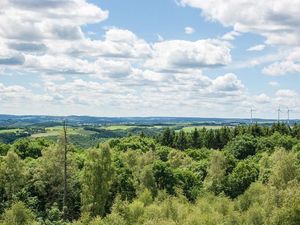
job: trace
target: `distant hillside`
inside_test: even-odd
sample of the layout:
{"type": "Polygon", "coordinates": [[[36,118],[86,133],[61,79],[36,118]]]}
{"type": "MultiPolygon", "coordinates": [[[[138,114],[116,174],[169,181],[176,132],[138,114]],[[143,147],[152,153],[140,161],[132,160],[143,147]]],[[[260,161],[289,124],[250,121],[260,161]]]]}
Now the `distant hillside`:
{"type": "MultiPolygon", "coordinates": [[[[242,124],[247,124],[251,123],[251,119],[245,119],[209,118],[181,117],[103,117],[81,116],[51,116],[29,115],[22,115],[18,116],[14,115],[0,115],[0,126],[22,127],[31,126],[35,124],[41,126],[54,126],[60,124],[63,120],[67,120],[70,125],[98,125],[121,124],[148,125],[159,125],[166,126],[176,124],[215,125],[225,125],[232,126],[242,124]]],[[[255,119],[255,122],[262,124],[268,124],[276,122],[276,120],[262,119],[255,119]]],[[[299,123],[299,120],[293,120],[289,123],[299,123]]]]}

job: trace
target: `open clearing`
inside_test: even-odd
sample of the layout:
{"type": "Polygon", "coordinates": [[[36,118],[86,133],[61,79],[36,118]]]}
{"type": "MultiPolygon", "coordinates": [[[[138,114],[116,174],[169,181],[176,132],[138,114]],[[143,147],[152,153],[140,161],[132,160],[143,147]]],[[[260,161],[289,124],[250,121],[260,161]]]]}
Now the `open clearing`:
{"type": "Polygon", "coordinates": [[[100,127],[107,130],[113,130],[111,131],[116,130],[125,130],[136,127],[137,126],[131,125],[110,125],[112,126],[100,127]]]}
{"type": "MultiPolygon", "coordinates": [[[[53,127],[50,127],[46,128],[46,132],[44,133],[40,133],[34,134],[30,137],[38,138],[36,137],[42,137],[57,136],[62,135],[63,129],[63,127],[61,126],[57,126],[53,127]]],[[[96,132],[84,130],[84,128],[78,127],[68,127],[68,131],[67,129],[68,135],[89,135],[94,133],[96,132]]]]}
{"type": "Polygon", "coordinates": [[[14,133],[22,130],[18,128],[14,129],[8,129],[0,130],[0,134],[9,133],[14,133]]]}

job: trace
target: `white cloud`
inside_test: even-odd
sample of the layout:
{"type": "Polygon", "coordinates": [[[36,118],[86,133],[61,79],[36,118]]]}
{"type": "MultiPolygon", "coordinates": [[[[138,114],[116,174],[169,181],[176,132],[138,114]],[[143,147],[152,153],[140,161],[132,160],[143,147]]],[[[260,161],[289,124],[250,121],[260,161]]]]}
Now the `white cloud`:
{"type": "Polygon", "coordinates": [[[237,77],[235,74],[229,73],[230,74],[226,74],[223,76],[218,77],[214,80],[213,81],[213,89],[220,92],[224,93],[234,93],[242,91],[244,88],[244,86],[240,80],[239,81],[237,77]]]}
{"type": "Polygon", "coordinates": [[[276,96],[282,98],[288,98],[297,97],[298,95],[298,93],[296,91],[288,89],[280,89],[282,90],[279,90],[276,92],[276,96]]]}
{"type": "Polygon", "coordinates": [[[273,76],[277,76],[284,75],[288,73],[299,73],[300,71],[300,64],[292,61],[283,61],[279,62],[276,62],[268,66],[263,69],[263,73],[269,75],[273,76]]]}
{"type": "Polygon", "coordinates": [[[260,45],[256,45],[251,47],[246,50],[248,51],[260,51],[264,50],[266,46],[262,44],[260,45]]]}
{"type": "MultiPolygon", "coordinates": [[[[224,66],[231,62],[230,48],[227,43],[216,40],[201,40],[192,42],[180,40],[165,41],[161,40],[153,44],[147,42],[129,30],[111,27],[106,30],[103,39],[91,39],[83,33],[82,26],[91,23],[98,23],[108,18],[108,11],[104,11],[100,7],[83,0],[65,0],[59,1],[47,0],[42,3],[37,0],[10,0],[12,1],[1,1],[0,18],[4,22],[0,24],[0,63],[5,68],[9,68],[14,64],[16,72],[46,75],[86,75],[101,79],[122,79],[133,74],[137,70],[153,72],[140,72],[141,79],[149,81],[161,80],[163,75],[158,75],[158,71],[190,72],[208,67],[224,66]]],[[[192,32],[192,27],[187,27],[187,32],[192,32]]]]}
{"type": "Polygon", "coordinates": [[[94,74],[96,71],[95,65],[90,63],[86,60],[81,59],[77,58],[71,58],[67,56],[61,55],[53,56],[55,55],[46,55],[40,56],[26,55],[26,58],[25,63],[23,67],[23,70],[27,70],[29,72],[40,72],[48,74],[54,74],[52,75],[59,74],[69,75],[76,74],[94,74]]]}
{"type": "Polygon", "coordinates": [[[225,43],[214,40],[201,40],[193,42],[192,41],[176,40],[166,41],[153,44],[153,57],[145,62],[145,66],[149,68],[153,68],[155,70],[168,71],[190,69],[199,69],[207,67],[214,67],[223,66],[229,64],[231,61],[230,49],[225,43]]]}
{"type": "Polygon", "coordinates": [[[48,41],[46,45],[50,48],[49,52],[53,54],[66,54],[71,55],[77,57],[99,57],[122,58],[143,58],[151,56],[151,48],[149,44],[144,40],[136,36],[132,31],[115,28],[111,28],[105,31],[104,40],[92,40],[88,38],[83,39],[79,41],[48,41]]]}
{"type": "Polygon", "coordinates": [[[300,105],[299,94],[297,91],[289,89],[281,89],[276,92],[276,97],[274,101],[276,102],[277,106],[288,108],[295,110],[295,112],[299,110],[300,109],[300,105]]]}
{"type": "MultiPolygon", "coordinates": [[[[265,26],[261,25],[263,29],[257,30],[253,28],[253,21],[234,22],[232,18],[241,19],[238,15],[227,13],[227,9],[219,9],[224,3],[216,4],[216,8],[211,17],[208,8],[203,11],[208,18],[219,20],[226,18],[226,25],[233,26],[234,30],[224,35],[220,40],[214,39],[207,39],[194,41],[176,40],[165,40],[158,35],[159,41],[152,43],[148,42],[129,30],[112,27],[106,29],[102,38],[93,39],[83,32],[82,27],[90,23],[98,23],[108,18],[108,12],[85,0],[64,0],[60,1],[52,0],[2,0],[0,4],[0,70],[2,74],[8,72],[14,76],[20,74],[27,77],[30,85],[8,85],[3,82],[0,86],[0,102],[3,109],[10,113],[17,112],[22,108],[22,112],[54,114],[89,114],[113,116],[142,115],[161,115],[196,116],[226,116],[241,115],[251,105],[259,105],[268,104],[272,107],[285,98],[287,104],[295,107],[299,106],[298,96],[290,90],[278,92],[274,97],[264,94],[252,95],[247,92],[247,88],[235,74],[229,73],[212,78],[204,74],[205,68],[217,68],[230,65],[232,60],[231,53],[232,46],[226,41],[232,41],[243,32],[248,31],[259,33],[268,38],[268,44],[272,41],[270,34],[275,32],[274,24],[270,23],[270,31],[265,32],[265,26]],[[240,28],[249,24],[248,30],[240,28]],[[63,103],[65,112],[60,109],[63,103]]],[[[295,49],[275,57],[279,63],[284,59],[296,65],[300,57],[299,51],[295,49]]],[[[255,65],[275,61],[273,56],[258,58],[247,64],[255,65]]],[[[187,33],[193,33],[193,28],[187,27],[187,33]]],[[[262,21],[266,23],[267,19],[263,16],[262,21]]],[[[184,2],[191,5],[192,0],[184,2]]],[[[272,74],[278,73],[274,68],[272,74]]],[[[202,0],[202,4],[209,4],[202,0]]]]}
{"type": "Polygon", "coordinates": [[[235,31],[231,31],[227,33],[222,36],[222,39],[227,41],[231,41],[235,40],[236,37],[241,35],[239,32],[235,31]]]}
{"type": "Polygon", "coordinates": [[[300,13],[300,2],[297,0],[292,1],[272,0],[259,1],[245,0],[242,1],[238,0],[222,1],[224,0],[181,0],[181,4],[201,9],[204,16],[209,19],[219,21],[225,26],[232,26],[236,32],[250,32],[259,34],[267,38],[267,43],[272,44],[276,44],[299,45],[300,41],[300,31],[299,27],[300,13]]]}
{"type": "Polygon", "coordinates": [[[101,9],[97,6],[90,3],[84,0],[69,0],[55,1],[49,0],[45,1],[33,0],[11,0],[9,1],[5,0],[1,1],[0,16],[1,23],[0,26],[0,35],[6,38],[18,40],[26,40],[30,41],[34,40],[53,39],[81,39],[83,36],[80,26],[89,23],[96,23],[105,20],[108,16],[108,12],[101,9]]]}
{"type": "Polygon", "coordinates": [[[151,51],[151,49],[148,43],[142,39],[138,38],[135,34],[128,30],[119,29],[115,28],[114,28],[107,30],[107,31],[105,35],[105,41],[101,43],[99,41],[98,51],[100,51],[102,55],[106,56],[115,57],[135,58],[146,57],[150,55],[151,51]]]}
{"type": "Polygon", "coordinates": [[[190,26],[186,27],[185,28],[184,30],[186,34],[193,34],[195,31],[196,30],[192,27],[188,27],[190,26]]]}
{"type": "Polygon", "coordinates": [[[28,104],[28,102],[35,103],[39,103],[39,101],[50,101],[51,97],[44,95],[34,94],[29,90],[22,86],[18,85],[13,85],[7,86],[2,83],[0,83],[0,102],[4,104],[8,104],[24,103],[28,104]]]}
{"type": "Polygon", "coordinates": [[[264,93],[262,93],[262,94],[254,96],[253,97],[254,102],[258,104],[266,104],[271,102],[271,98],[267,95],[264,93]]]}

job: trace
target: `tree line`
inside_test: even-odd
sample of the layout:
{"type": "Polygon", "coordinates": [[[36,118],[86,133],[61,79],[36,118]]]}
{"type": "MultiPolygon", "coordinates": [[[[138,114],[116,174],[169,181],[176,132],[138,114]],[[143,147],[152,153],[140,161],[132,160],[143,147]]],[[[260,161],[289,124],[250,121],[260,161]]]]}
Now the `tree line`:
{"type": "Polygon", "coordinates": [[[29,224],[52,225],[118,225],[161,224],[166,225],[181,224],[185,225],[226,224],[300,225],[300,188],[300,126],[296,125],[291,127],[285,124],[275,124],[269,128],[255,124],[250,126],[224,127],[217,129],[196,129],[190,132],[181,131],[177,132],[169,128],[156,137],[147,137],[143,134],[139,135],[112,139],[88,149],[78,149],[69,142],[65,135],[57,142],[41,139],[21,139],[12,144],[0,144],[0,225],[25,225],[29,224]]]}
{"type": "Polygon", "coordinates": [[[300,125],[295,124],[294,126],[290,126],[285,123],[275,123],[270,126],[261,126],[257,124],[251,125],[241,125],[233,127],[234,128],[224,126],[218,129],[208,129],[205,127],[199,129],[195,128],[192,132],[186,132],[182,129],[177,132],[170,128],[166,128],[161,134],[156,137],[156,139],[160,144],[182,150],[189,148],[201,148],[203,147],[211,149],[223,149],[228,142],[237,136],[244,135],[250,135],[254,137],[263,137],[270,136],[277,132],[282,135],[288,135],[293,137],[300,138],[300,125]]]}

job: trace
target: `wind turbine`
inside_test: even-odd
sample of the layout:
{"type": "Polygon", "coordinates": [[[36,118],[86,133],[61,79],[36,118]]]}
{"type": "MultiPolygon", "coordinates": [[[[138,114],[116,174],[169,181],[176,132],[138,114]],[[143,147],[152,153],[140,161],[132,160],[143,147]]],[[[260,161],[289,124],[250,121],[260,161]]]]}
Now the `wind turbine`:
{"type": "Polygon", "coordinates": [[[280,105],[277,111],[278,113],[278,124],[280,121],[280,114],[281,112],[280,105]]]}
{"type": "Polygon", "coordinates": [[[250,109],[251,123],[252,125],[253,123],[253,112],[257,111],[256,110],[252,108],[250,109]]]}
{"type": "Polygon", "coordinates": [[[287,109],[287,121],[289,125],[290,123],[290,112],[293,111],[288,108],[287,109]]]}

